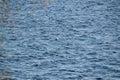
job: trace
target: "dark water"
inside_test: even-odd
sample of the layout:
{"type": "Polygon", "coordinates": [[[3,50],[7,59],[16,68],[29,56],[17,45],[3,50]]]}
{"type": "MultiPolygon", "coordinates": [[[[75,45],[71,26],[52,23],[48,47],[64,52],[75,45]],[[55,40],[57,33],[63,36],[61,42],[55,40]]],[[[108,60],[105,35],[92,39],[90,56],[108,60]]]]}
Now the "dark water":
{"type": "Polygon", "coordinates": [[[29,0],[21,0],[18,2],[14,2],[18,0],[9,0],[10,2],[5,6],[9,10],[8,12],[10,17],[6,19],[7,22],[6,26],[1,23],[0,28],[2,39],[1,38],[2,44],[1,53],[4,53],[4,56],[0,58],[0,70],[6,69],[11,75],[11,78],[7,80],[120,80],[120,0],[53,0],[45,7],[40,3],[44,2],[42,1],[38,4],[38,0],[35,0],[34,4],[29,0]]]}

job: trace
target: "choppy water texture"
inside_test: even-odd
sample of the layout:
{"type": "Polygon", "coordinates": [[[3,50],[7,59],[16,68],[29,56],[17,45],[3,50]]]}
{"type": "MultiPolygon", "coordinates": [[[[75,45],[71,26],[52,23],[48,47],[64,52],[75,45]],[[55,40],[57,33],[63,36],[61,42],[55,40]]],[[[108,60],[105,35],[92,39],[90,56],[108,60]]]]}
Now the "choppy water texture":
{"type": "Polygon", "coordinates": [[[42,1],[38,2],[38,0],[34,0],[34,4],[29,0],[21,0],[18,2],[14,2],[18,0],[9,0],[6,6],[8,8],[9,12],[8,12],[10,17],[6,19],[8,22],[7,27],[1,23],[0,28],[2,35],[2,45],[1,52],[4,53],[4,56],[0,58],[0,70],[6,69],[11,75],[10,80],[120,80],[120,0],[52,0],[48,5],[47,3],[46,8],[42,1]]]}

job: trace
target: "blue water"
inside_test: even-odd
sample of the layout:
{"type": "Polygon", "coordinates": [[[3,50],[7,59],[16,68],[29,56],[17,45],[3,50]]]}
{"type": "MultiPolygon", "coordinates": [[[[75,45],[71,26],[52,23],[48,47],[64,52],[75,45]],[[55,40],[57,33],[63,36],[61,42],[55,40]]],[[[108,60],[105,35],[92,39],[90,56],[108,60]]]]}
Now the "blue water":
{"type": "Polygon", "coordinates": [[[0,58],[0,71],[2,72],[3,69],[5,69],[9,72],[11,76],[8,80],[120,80],[120,0],[52,0],[44,6],[43,1],[35,0],[34,4],[29,0],[20,0],[18,3],[17,0],[9,0],[9,3],[7,3],[6,7],[9,11],[8,12],[9,16],[5,20],[7,24],[3,25],[3,23],[0,24],[0,33],[2,37],[0,40],[2,46],[0,50],[4,55],[4,56],[0,58]]]}

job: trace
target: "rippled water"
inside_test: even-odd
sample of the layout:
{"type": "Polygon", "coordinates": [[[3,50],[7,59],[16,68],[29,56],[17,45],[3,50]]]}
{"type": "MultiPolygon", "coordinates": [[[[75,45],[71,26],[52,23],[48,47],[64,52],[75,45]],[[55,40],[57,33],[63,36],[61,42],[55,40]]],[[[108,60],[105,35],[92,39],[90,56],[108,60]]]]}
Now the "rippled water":
{"type": "Polygon", "coordinates": [[[2,36],[2,48],[0,49],[1,53],[4,53],[4,56],[0,58],[0,71],[2,72],[3,69],[5,69],[11,74],[11,78],[7,80],[120,80],[120,0],[53,0],[45,7],[44,7],[42,0],[39,4],[38,0],[35,0],[34,5],[30,0],[15,2],[17,0],[8,0],[11,2],[6,5],[10,13],[9,15],[10,17],[6,19],[8,22],[7,27],[1,23],[0,29],[2,36]],[[13,9],[13,6],[17,7],[13,9]]]}

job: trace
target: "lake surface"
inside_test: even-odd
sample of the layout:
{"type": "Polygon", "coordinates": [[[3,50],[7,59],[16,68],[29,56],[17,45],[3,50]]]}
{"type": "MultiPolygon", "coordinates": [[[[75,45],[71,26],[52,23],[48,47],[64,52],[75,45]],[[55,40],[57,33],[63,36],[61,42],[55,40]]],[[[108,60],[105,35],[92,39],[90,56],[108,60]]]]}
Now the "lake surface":
{"type": "Polygon", "coordinates": [[[0,51],[4,56],[0,58],[0,72],[2,73],[3,69],[7,70],[11,76],[8,80],[120,80],[120,0],[51,0],[47,5],[44,1],[34,0],[33,4],[31,0],[21,0],[17,2],[17,0],[10,0],[3,8],[8,9],[8,13],[5,15],[1,14],[4,21],[0,23],[1,46],[0,51]]]}

